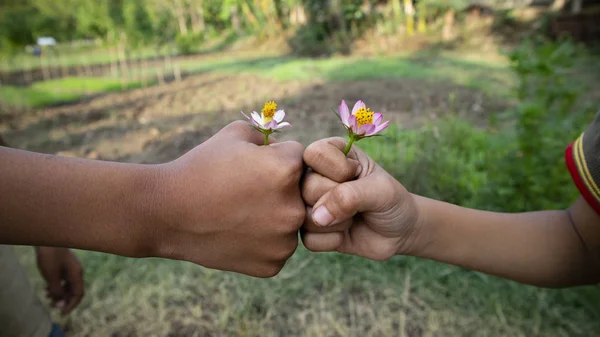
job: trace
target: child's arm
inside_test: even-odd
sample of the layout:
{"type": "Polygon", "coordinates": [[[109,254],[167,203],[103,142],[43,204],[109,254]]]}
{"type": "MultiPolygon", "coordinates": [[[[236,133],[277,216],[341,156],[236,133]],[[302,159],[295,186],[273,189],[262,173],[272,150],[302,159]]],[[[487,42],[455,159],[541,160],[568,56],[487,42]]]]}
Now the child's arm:
{"type": "Polygon", "coordinates": [[[419,242],[415,246],[420,248],[410,254],[464,267],[510,279],[523,283],[549,287],[561,287],[600,282],[600,264],[598,264],[598,252],[600,233],[600,218],[588,204],[581,198],[566,210],[537,212],[514,214],[506,214],[473,210],[421,197],[414,196],[421,216],[419,242]]]}
{"type": "Polygon", "coordinates": [[[382,261],[396,254],[414,255],[461,266],[525,283],[550,287],[572,286],[600,281],[600,265],[597,261],[600,244],[600,216],[581,198],[567,210],[511,214],[505,214],[473,210],[410,194],[404,187],[355,146],[350,153],[350,159],[345,158],[341,152],[347,142],[338,138],[318,141],[308,147],[304,155],[305,163],[314,170],[305,177],[302,193],[306,203],[310,206],[303,236],[304,244],[313,251],[338,251],[382,261]],[[362,167],[357,179],[352,181],[358,166],[362,167]]]}

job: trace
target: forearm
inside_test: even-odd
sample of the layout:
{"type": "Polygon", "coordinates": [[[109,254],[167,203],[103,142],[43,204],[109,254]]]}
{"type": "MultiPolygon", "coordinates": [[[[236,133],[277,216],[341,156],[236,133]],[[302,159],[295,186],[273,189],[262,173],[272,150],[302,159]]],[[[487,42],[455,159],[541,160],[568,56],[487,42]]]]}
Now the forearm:
{"type": "Polygon", "coordinates": [[[598,281],[598,266],[594,260],[594,256],[581,238],[576,225],[567,211],[548,211],[514,214],[488,212],[468,209],[437,201],[416,196],[422,218],[423,230],[420,235],[424,243],[415,255],[514,280],[518,282],[540,286],[553,287],[570,286],[598,281]]]}
{"type": "Polygon", "coordinates": [[[57,246],[99,251],[129,256],[143,255],[147,248],[141,242],[150,242],[144,236],[151,235],[151,223],[154,211],[154,188],[153,169],[149,166],[104,162],[60,157],[27,152],[0,147],[0,243],[45,246],[57,246]]]}

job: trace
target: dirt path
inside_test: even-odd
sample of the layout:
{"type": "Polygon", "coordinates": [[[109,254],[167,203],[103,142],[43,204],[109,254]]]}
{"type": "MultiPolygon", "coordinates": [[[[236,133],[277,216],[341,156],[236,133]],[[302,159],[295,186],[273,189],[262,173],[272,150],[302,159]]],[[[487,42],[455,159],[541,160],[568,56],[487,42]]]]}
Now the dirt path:
{"type": "Polygon", "coordinates": [[[181,82],[123,93],[108,94],[67,106],[25,112],[9,111],[4,121],[0,120],[0,132],[12,146],[41,152],[108,160],[145,163],[157,163],[173,159],[205,140],[229,122],[242,117],[239,111],[259,110],[265,100],[274,100],[287,111],[292,127],[279,136],[282,140],[294,139],[307,144],[319,138],[344,134],[333,113],[342,98],[350,102],[361,99],[397,123],[410,126],[430,118],[452,112],[481,119],[489,114],[503,109],[501,102],[491,101],[481,93],[454,85],[405,79],[399,80],[376,80],[349,82],[297,81],[280,82],[249,75],[202,74],[190,77],[181,82]]]}

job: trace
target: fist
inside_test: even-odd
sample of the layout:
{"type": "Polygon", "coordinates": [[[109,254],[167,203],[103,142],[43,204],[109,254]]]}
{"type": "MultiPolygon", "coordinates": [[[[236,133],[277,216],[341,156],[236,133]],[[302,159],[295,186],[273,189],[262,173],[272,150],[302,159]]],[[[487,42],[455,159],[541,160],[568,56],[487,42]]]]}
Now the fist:
{"type": "Polygon", "coordinates": [[[396,180],[362,151],[354,145],[347,158],[342,152],[347,142],[341,138],[331,138],[318,141],[310,145],[304,153],[304,160],[310,171],[306,176],[301,190],[307,207],[307,215],[302,236],[304,244],[309,250],[320,252],[331,251],[357,255],[374,260],[385,260],[396,254],[406,251],[412,244],[418,218],[418,211],[411,194],[396,180]]]}
{"type": "Polygon", "coordinates": [[[83,269],[78,259],[69,249],[53,247],[36,247],[36,257],[38,269],[46,282],[46,296],[50,299],[52,307],[59,309],[65,315],[70,313],[81,301],[84,295],[84,288],[83,269]]]}
{"type": "Polygon", "coordinates": [[[161,167],[159,176],[161,181],[163,217],[154,236],[159,239],[157,256],[190,261],[211,268],[241,273],[257,277],[271,277],[277,274],[297,248],[298,240],[298,229],[303,225],[305,209],[300,190],[299,182],[303,172],[303,146],[296,142],[273,143],[268,146],[262,146],[265,137],[244,122],[233,122],[211,138],[178,159],[161,167]]]}

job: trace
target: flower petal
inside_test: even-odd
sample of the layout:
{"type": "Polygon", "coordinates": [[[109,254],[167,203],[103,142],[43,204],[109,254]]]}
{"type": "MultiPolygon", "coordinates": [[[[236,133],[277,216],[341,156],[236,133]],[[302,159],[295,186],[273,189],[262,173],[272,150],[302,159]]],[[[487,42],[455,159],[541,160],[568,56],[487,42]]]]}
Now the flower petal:
{"type": "Polygon", "coordinates": [[[365,136],[371,134],[375,130],[376,126],[373,124],[365,124],[361,126],[356,134],[361,136],[365,136]]]}
{"type": "Polygon", "coordinates": [[[350,115],[348,121],[348,125],[346,126],[352,130],[352,131],[356,133],[357,129],[357,125],[356,116],[352,115],[350,115]]]}
{"type": "Polygon", "coordinates": [[[253,111],[252,116],[253,119],[260,125],[264,125],[264,121],[262,117],[263,116],[259,114],[255,111],[253,111]]]}
{"type": "Polygon", "coordinates": [[[359,100],[355,103],[355,104],[352,110],[352,115],[354,115],[360,108],[364,108],[365,107],[365,103],[363,101],[359,100]]]}
{"type": "Polygon", "coordinates": [[[376,127],[372,134],[376,134],[381,132],[386,129],[389,125],[390,121],[389,120],[377,126],[376,127]]]}
{"type": "Polygon", "coordinates": [[[344,125],[348,126],[348,119],[350,115],[349,109],[345,101],[343,99],[338,110],[339,110],[339,114],[342,121],[344,125]]]}
{"type": "Polygon", "coordinates": [[[378,125],[381,123],[382,119],[383,118],[381,113],[379,112],[375,112],[373,117],[374,119],[374,120],[373,124],[378,125]]]}
{"type": "Polygon", "coordinates": [[[241,112],[244,116],[246,118],[252,123],[250,124],[260,127],[262,126],[253,119],[255,118],[252,118],[247,115],[243,112],[241,112]]]}
{"type": "Polygon", "coordinates": [[[285,115],[285,114],[284,110],[278,110],[275,114],[273,118],[275,120],[279,123],[280,122],[284,119],[285,115]]]}
{"type": "Polygon", "coordinates": [[[276,129],[280,129],[286,127],[291,126],[291,124],[287,122],[281,122],[283,123],[279,123],[276,128],[276,129]]]}
{"type": "Polygon", "coordinates": [[[268,130],[272,130],[277,129],[278,125],[278,124],[276,120],[272,120],[264,125],[264,129],[268,130]]]}

